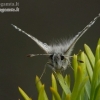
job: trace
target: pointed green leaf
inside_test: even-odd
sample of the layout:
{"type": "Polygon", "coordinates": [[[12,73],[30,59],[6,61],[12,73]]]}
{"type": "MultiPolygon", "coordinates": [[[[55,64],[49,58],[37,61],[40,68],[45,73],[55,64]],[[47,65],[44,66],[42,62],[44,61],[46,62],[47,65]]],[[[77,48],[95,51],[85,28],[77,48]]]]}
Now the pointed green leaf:
{"type": "MultiPolygon", "coordinates": [[[[86,61],[86,69],[87,69],[87,73],[88,73],[89,80],[87,81],[87,83],[85,84],[85,92],[87,92],[85,93],[86,95],[85,97],[87,96],[88,99],[90,99],[90,92],[91,92],[91,82],[92,82],[92,77],[93,77],[93,71],[92,71],[92,67],[87,57],[87,55],[85,55],[85,58],[86,60],[85,61],[86,61]]],[[[85,99],[87,99],[85,98],[85,99]]]]}
{"type": "Polygon", "coordinates": [[[94,100],[100,100],[100,82],[96,89],[94,98],[96,99],[94,100]]]}
{"type": "MultiPolygon", "coordinates": [[[[85,52],[80,51],[82,52],[79,52],[78,57],[78,59],[82,61],[83,62],[79,62],[79,66],[81,66],[82,71],[83,75],[82,73],[83,80],[87,75],[88,74],[86,68],[87,70],[86,65],[86,61],[87,63],[86,58],[86,57],[84,53],[85,52]]],[[[81,98],[82,100],[86,99],[85,100],[87,100],[87,98],[90,98],[89,94],[90,96],[90,88],[89,79],[85,85],[85,88],[82,90],[81,94],[81,98]],[[83,98],[84,99],[82,99],[82,98],[83,98]]]]}
{"type": "Polygon", "coordinates": [[[100,45],[97,45],[95,57],[95,65],[97,62],[100,58],[100,45]]]}
{"type": "MultiPolygon", "coordinates": [[[[61,100],[61,98],[59,94],[54,88],[50,87],[50,89],[52,93],[55,98],[55,100],[61,100]]],[[[42,98],[41,100],[43,100],[42,98]]]]}
{"type": "MultiPolygon", "coordinates": [[[[58,90],[57,89],[57,85],[56,80],[53,74],[51,75],[52,83],[52,88],[54,88],[57,92],[58,90]]],[[[52,95],[52,100],[56,100],[54,95],[52,95]]]]}
{"type": "Polygon", "coordinates": [[[42,84],[38,76],[36,76],[36,80],[35,81],[38,92],[39,92],[42,86],[42,84]]]}
{"type": "MultiPolygon", "coordinates": [[[[62,95],[62,100],[69,100],[69,98],[70,94],[67,94],[67,96],[63,90],[62,95]],[[67,99],[67,97],[68,97],[68,98],[67,99]]],[[[70,88],[70,75],[66,75],[65,78],[65,83],[67,83],[69,88],[70,88]]]]}
{"type": "Polygon", "coordinates": [[[74,76],[76,82],[77,70],[78,65],[77,60],[77,55],[74,54],[72,62],[72,64],[74,71],[74,76]]]}
{"type": "Polygon", "coordinates": [[[65,93],[66,94],[71,94],[70,88],[69,87],[62,75],[60,73],[56,73],[57,78],[61,87],[65,93]]]}
{"type": "Polygon", "coordinates": [[[99,37],[98,44],[96,45],[100,45],[100,39],[99,37]]]}
{"type": "Polygon", "coordinates": [[[86,63],[85,59],[85,55],[84,52],[80,51],[82,52],[79,52],[78,56],[78,60],[81,60],[83,62],[78,62],[79,66],[81,66],[82,71],[83,75],[82,73],[83,77],[83,78],[87,76],[86,65],[85,61],[86,63]]]}
{"type": "MultiPolygon", "coordinates": [[[[79,86],[78,90],[78,94],[76,100],[80,100],[80,96],[82,96],[84,92],[83,90],[84,90],[86,82],[88,81],[88,77],[87,77],[83,79],[79,86]]],[[[85,98],[87,97],[81,99],[86,100],[85,98]]]]}
{"type": "Polygon", "coordinates": [[[47,96],[45,94],[44,85],[42,85],[40,90],[39,93],[38,100],[48,100],[47,96]]]}
{"type": "Polygon", "coordinates": [[[93,77],[92,79],[91,90],[90,100],[94,100],[94,96],[96,88],[100,81],[99,82],[98,78],[100,75],[100,60],[98,60],[94,68],[93,77]]]}
{"type": "MultiPolygon", "coordinates": [[[[42,87],[43,88],[43,86],[38,76],[36,76],[36,80],[35,81],[38,92],[40,93],[42,87]]],[[[47,93],[46,95],[45,89],[44,91],[43,89],[44,93],[46,100],[48,100],[47,93]]]]}
{"type": "Polygon", "coordinates": [[[90,47],[85,44],[84,45],[85,51],[89,59],[92,66],[92,68],[94,68],[95,60],[95,58],[93,54],[91,49],[89,48],[90,47]]]}
{"type": "Polygon", "coordinates": [[[32,99],[28,97],[28,95],[19,87],[18,86],[19,91],[25,100],[32,100],[32,99]]]}
{"type": "Polygon", "coordinates": [[[57,92],[57,85],[56,80],[53,74],[51,75],[52,81],[52,86],[57,92]]]}
{"type": "Polygon", "coordinates": [[[65,78],[65,80],[69,87],[70,89],[70,75],[66,75],[65,78]]]}
{"type": "Polygon", "coordinates": [[[91,83],[92,79],[93,73],[92,67],[86,54],[85,53],[85,57],[86,61],[85,59],[86,63],[86,65],[87,67],[86,66],[87,72],[91,83]]]}
{"type": "Polygon", "coordinates": [[[78,95],[79,90],[79,86],[82,81],[82,71],[81,67],[77,67],[77,73],[76,80],[74,84],[74,85],[71,96],[71,100],[76,100],[76,99],[78,95]]]}
{"type": "MultiPolygon", "coordinates": [[[[88,100],[90,99],[91,87],[90,81],[88,80],[85,85],[85,89],[84,93],[86,98],[88,98],[88,100]]],[[[86,100],[86,99],[85,98],[85,100],[86,100]]]]}
{"type": "Polygon", "coordinates": [[[84,88],[86,81],[87,83],[88,78],[87,77],[83,78],[83,71],[82,67],[79,66],[77,69],[77,75],[76,80],[74,84],[73,90],[72,91],[71,100],[81,100],[79,99],[81,95],[80,95],[82,91],[83,87],[84,88]]]}
{"type": "Polygon", "coordinates": [[[62,100],[66,100],[66,95],[64,91],[62,93],[62,100]]]}

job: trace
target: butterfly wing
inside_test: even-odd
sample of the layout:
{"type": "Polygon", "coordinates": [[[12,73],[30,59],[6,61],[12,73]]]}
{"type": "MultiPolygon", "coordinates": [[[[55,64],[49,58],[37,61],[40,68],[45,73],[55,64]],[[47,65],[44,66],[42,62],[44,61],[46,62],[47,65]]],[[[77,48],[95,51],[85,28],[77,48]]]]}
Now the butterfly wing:
{"type": "Polygon", "coordinates": [[[34,41],[47,53],[49,53],[51,48],[49,47],[51,46],[49,46],[45,43],[42,42],[36,38],[22,30],[16,26],[12,24],[11,24],[14,28],[23,33],[29,37],[34,41]]]}
{"type": "Polygon", "coordinates": [[[66,55],[71,53],[72,50],[74,46],[81,36],[93,25],[100,16],[100,14],[97,14],[99,15],[95,17],[83,30],[79,32],[78,33],[74,38],[69,41],[70,43],[70,44],[65,53],[66,55]]]}
{"type": "Polygon", "coordinates": [[[62,42],[64,43],[59,43],[57,46],[56,44],[50,45],[50,46],[45,43],[42,42],[36,38],[22,30],[16,26],[12,24],[11,25],[16,29],[20,31],[25,34],[33,40],[47,53],[64,53],[66,55],[70,55],[72,50],[73,50],[73,48],[76,43],[83,34],[91,27],[100,16],[100,14],[94,18],[95,19],[91,21],[82,31],[78,32],[78,34],[73,38],[69,40],[62,42]]]}

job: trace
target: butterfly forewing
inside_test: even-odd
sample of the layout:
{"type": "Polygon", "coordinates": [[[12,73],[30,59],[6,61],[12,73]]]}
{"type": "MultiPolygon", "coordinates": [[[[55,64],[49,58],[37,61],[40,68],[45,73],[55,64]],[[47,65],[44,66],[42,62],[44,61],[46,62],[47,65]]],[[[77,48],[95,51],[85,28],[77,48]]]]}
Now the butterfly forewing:
{"type": "Polygon", "coordinates": [[[45,43],[42,42],[33,36],[27,33],[21,29],[16,26],[12,24],[11,24],[13,27],[19,31],[20,31],[29,37],[34,41],[47,53],[49,53],[51,49],[51,47],[45,43]]]}

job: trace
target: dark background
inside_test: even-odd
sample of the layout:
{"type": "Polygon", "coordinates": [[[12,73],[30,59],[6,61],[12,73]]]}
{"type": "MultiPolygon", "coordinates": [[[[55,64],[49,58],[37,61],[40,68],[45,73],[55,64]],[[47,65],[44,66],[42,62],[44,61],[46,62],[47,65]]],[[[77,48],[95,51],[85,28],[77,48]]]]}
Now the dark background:
{"type": "MultiPolygon", "coordinates": [[[[74,36],[80,31],[96,16],[100,13],[100,1],[88,0],[35,0],[23,0],[19,1],[19,0],[14,1],[8,0],[2,0],[4,1],[0,1],[1,3],[6,2],[19,2],[19,6],[20,10],[19,12],[10,12],[0,13],[0,100],[17,100],[20,98],[23,100],[18,90],[18,86],[20,86],[29,96],[35,100],[37,100],[37,93],[38,95],[35,85],[35,77],[36,75],[40,76],[43,70],[44,66],[47,61],[47,58],[43,56],[40,56],[32,58],[27,58],[26,55],[30,53],[44,53],[32,40],[25,35],[21,33],[15,29],[11,26],[12,23],[16,25],[25,31],[29,33],[37,38],[42,41],[48,43],[54,39],[67,38],[71,36],[74,36]]],[[[81,38],[77,43],[74,49],[73,53],[78,53],[79,49],[84,50],[83,45],[85,43],[89,45],[93,51],[94,52],[95,52],[95,48],[98,40],[100,36],[100,18],[81,38]]],[[[47,92],[49,89],[51,85],[51,69],[47,68],[46,73],[42,78],[42,82],[45,84],[46,88],[47,92]]],[[[70,73],[70,68],[68,68],[66,72],[66,73],[70,73]]],[[[49,97],[51,96],[49,91],[46,93],[48,93],[49,97]]]]}

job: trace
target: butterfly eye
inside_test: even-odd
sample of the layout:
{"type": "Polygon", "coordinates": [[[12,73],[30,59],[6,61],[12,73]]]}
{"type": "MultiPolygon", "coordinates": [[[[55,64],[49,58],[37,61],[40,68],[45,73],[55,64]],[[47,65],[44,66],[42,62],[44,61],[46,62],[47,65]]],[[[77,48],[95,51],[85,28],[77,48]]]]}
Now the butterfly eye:
{"type": "Polygon", "coordinates": [[[53,57],[53,55],[50,55],[49,58],[52,59],[53,57]]]}
{"type": "Polygon", "coordinates": [[[64,58],[64,56],[61,56],[61,60],[65,59],[64,58]]]}

